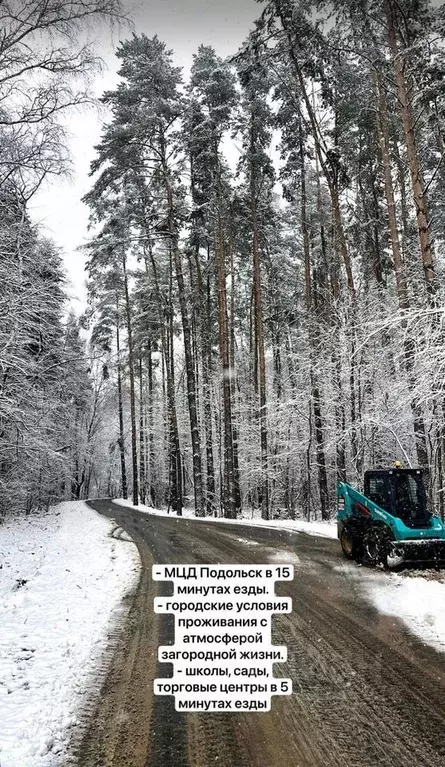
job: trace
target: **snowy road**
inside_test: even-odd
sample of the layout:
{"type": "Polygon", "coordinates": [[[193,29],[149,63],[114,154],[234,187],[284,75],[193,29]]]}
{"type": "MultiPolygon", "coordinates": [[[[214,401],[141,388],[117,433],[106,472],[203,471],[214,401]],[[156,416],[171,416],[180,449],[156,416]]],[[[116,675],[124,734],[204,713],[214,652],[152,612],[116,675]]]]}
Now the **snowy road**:
{"type": "Polygon", "coordinates": [[[90,727],[80,755],[80,767],[210,767],[364,767],[438,767],[445,764],[445,655],[422,643],[395,618],[380,614],[364,596],[363,581],[387,577],[344,564],[336,541],[264,528],[197,523],[192,520],[149,516],[102,501],[93,503],[95,509],[113,517],[136,539],[143,563],[143,575],[128,622],[126,642],[122,644],[104,689],[99,710],[90,727]],[[295,582],[278,585],[277,592],[293,598],[293,614],[274,617],[273,643],[288,645],[288,664],[283,664],[283,673],[293,678],[294,695],[274,698],[271,713],[229,714],[182,714],[174,711],[173,697],[152,697],[152,681],[169,667],[157,665],[157,645],[173,642],[173,619],[153,614],[153,597],[166,585],[151,582],[151,563],[268,563],[282,560],[295,563],[295,582]]]}

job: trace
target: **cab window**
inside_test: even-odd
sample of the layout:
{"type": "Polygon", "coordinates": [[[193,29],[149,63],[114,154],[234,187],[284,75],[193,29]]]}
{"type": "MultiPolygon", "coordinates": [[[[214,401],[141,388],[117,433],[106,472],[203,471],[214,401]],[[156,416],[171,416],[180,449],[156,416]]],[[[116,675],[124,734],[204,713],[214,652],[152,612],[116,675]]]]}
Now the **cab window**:
{"type": "Polygon", "coordinates": [[[368,480],[369,485],[366,494],[371,500],[381,508],[388,511],[390,506],[388,482],[386,477],[370,476],[368,480]]]}

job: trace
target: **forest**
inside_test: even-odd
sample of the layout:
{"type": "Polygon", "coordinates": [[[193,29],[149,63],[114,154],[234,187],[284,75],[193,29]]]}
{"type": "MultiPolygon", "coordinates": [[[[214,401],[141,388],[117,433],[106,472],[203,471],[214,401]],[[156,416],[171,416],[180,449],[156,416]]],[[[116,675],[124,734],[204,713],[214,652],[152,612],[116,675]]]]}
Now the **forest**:
{"type": "Polygon", "coordinates": [[[44,180],[63,173],[68,163],[61,117],[89,102],[88,81],[99,64],[91,47],[81,42],[84,25],[119,23],[123,14],[118,0],[31,0],[16,11],[14,0],[1,6],[0,73],[0,513],[32,510],[67,498],[122,497],[182,514],[183,507],[193,507],[197,516],[237,517],[242,510],[270,517],[330,518],[335,513],[337,481],[349,481],[359,488],[366,468],[392,466],[395,460],[427,469],[430,503],[444,518],[445,430],[444,228],[445,218],[445,10],[427,0],[268,0],[258,3],[258,15],[244,44],[225,61],[203,41],[187,74],[175,64],[175,53],[159,37],[126,30],[115,52],[120,64],[118,87],[102,94],[104,125],[91,167],[91,186],[84,199],[90,213],[89,243],[85,246],[88,308],[80,318],[68,311],[62,254],[31,219],[28,205],[44,180]]]}

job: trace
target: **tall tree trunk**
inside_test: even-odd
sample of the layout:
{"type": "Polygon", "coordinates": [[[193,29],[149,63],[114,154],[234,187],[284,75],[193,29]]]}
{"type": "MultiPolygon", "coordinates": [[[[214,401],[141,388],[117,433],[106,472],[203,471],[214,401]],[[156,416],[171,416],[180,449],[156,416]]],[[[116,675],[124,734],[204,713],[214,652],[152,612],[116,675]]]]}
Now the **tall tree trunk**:
{"type": "Polygon", "coordinates": [[[169,401],[173,407],[173,411],[170,412],[170,475],[169,483],[170,487],[169,499],[169,503],[178,516],[182,516],[183,502],[183,485],[182,458],[180,448],[178,427],[174,394],[175,383],[174,364],[174,339],[173,316],[172,282],[173,278],[172,269],[172,255],[170,251],[169,289],[168,326],[166,350],[167,354],[166,366],[168,371],[167,378],[167,387],[171,387],[171,391],[169,397],[169,401]]]}
{"type": "MultiPolygon", "coordinates": [[[[326,465],[324,446],[323,425],[320,392],[313,360],[317,343],[316,333],[314,323],[313,301],[310,234],[308,222],[306,176],[306,169],[303,134],[300,121],[299,133],[300,168],[301,186],[301,223],[303,235],[303,244],[305,271],[305,298],[308,328],[309,352],[310,364],[309,379],[311,394],[311,407],[309,411],[309,424],[311,435],[309,446],[312,440],[312,409],[314,416],[314,420],[320,503],[322,519],[328,519],[328,499],[326,465]]],[[[310,516],[310,478],[308,477],[309,487],[308,512],[308,520],[310,516]]],[[[308,464],[308,473],[310,470],[310,447],[308,447],[307,458],[308,464]]]]}
{"type": "Polygon", "coordinates": [[[202,390],[203,394],[204,434],[206,450],[206,507],[207,515],[212,516],[216,514],[215,481],[212,414],[211,389],[211,370],[212,366],[210,337],[211,333],[210,309],[208,303],[199,255],[199,242],[197,238],[194,254],[198,294],[198,304],[199,312],[198,317],[201,339],[202,390]]]}
{"type": "Polygon", "coordinates": [[[227,307],[226,270],[221,214],[219,207],[220,203],[218,199],[216,243],[215,250],[217,272],[218,298],[219,332],[219,342],[222,373],[223,415],[223,494],[222,492],[224,517],[235,519],[237,515],[235,496],[233,448],[232,399],[231,377],[232,373],[230,364],[228,314],[227,307]]]}
{"type": "Polygon", "coordinates": [[[139,361],[139,491],[141,503],[145,505],[146,498],[145,455],[145,439],[144,416],[143,375],[143,367],[142,354],[140,354],[139,361]]]}
{"type": "Polygon", "coordinates": [[[397,34],[396,9],[394,0],[386,0],[386,16],[388,35],[388,42],[393,58],[393,64],[397,85],[398,97],[401,110],[407,153],[408,162],[411,178],[413,198],[416,214],[421,255],[428,294],[431,302],[436,291],[433,248],[428,210],[427,196],[422,177],[420,158],[415,133],[415,125],[410,94],[414,87],[413,81],[408,84],[406,77],[404,62],[397,41],[397,34]]]}
{"type": "Polygon", "coordinates": [[[308,412],[308,427],[309,431],[308,436],[308,442],[306,450],[306,475],[305,504],[305,509],[306,519],[309,523],[311,519],[312,493],[312,476],[311,463],[312,441],[312,409],[311,404],[309,401],[308,412]]]}
{"type": "Polygon", "coordinates": [[[152,345],[150,339],[148,341],[147,363],[148,385],[147,429],[148,435],[148,486],[151,504],[156,507],[155,478],[155,459],[153,425],[153,398],[154,394],[153,379],[153,366],[152,345]]]}
{"type": "Polygon", "coordinates": [[[237,418],[235,411],[236,391],[236,370],[235,349],[236,345],[235,338],[235,276],[234,253],[234,238],[232,233],[230,240],[230,269],[231,273],[230,280],[230,346],[229,354],[230,358],[230,365],[232,373],[230,380],[231,384],[232,410],[232,434],[233,456],[234,484],[234,488],[235,508],[241,510],[242,504],[240,482],[239,457],[239,436],[237,418]]]}
{"type": "Polygon", "coordinates": [[[122,493],[123,498],[127,499],[128,495],[126,469],[125,453],[124,430],[123,410],[122,387],[120,353],[119,306],[119,299],[116,293],[116,336],[117,358],[118,407],[119,425],[119,437],[118,442],[120,454],[121,471],[122,493]]]}
{"type": "Polygon", "coordinates": [[[402,255],[397,225],[396,206],[390,156],[387,101],[380,76],[376,75],[377,95],[377,124],[384,172],[390,240],[393,257],[399,307],[402,313],[402,327],[404,331],[404,359],[409,389],[412,394],[410,404],[413,416],[413,423],[418,464],[423,467],[428,465],[428,458],[425,426],[421,407],[413,395],[416,389],[416,383],[414,371],[414,343],[408,332],[407,320],[405,316],[410,307],[405,266],[402,255]]]}
{"type": "Polygon", "coordinates": [[[321,513],[321,518],[324,520],[329,519],[328,494],[325,448],[324,443],[324,423],[321,408],[321,397],[316,378],[312,372],[311,391],[311,397],[314,414],[314,420],[317,462],[318,470],[318,479],[321,513]]]}
{"type": "MultiPolygon", "coordinates": [[[[251,181],[250,198],[252,221],[253,282],[255,327],[256,335],[256,348],[258,365],[259,414],[260,430],[261,462],[262,479],[261,486],[261,515],[263,519],[269,519],[269,497],[267,415],[266,388],[266,371],[264,333],[262,297],[260,253],[260,245],[258,225],[255,174],[253,167],[251,167],[251,181]]],[[[251,137],[251,150],[252,156],[255,150],[254,141],[251,137]]]]}
{"type": "Polygon", "coordinates": [[[135,382],[134,369],[134,357],[133,338],[128,280],[125,249],[122,252],[122,262],[124,282],[126,318],[128,342],[129,372],[130,384],[130,403],[131,421],[132,443],[132,452],[133,494],[133,505],[137,506],[139,502],[138,481],[137,431],[136,426],[135,382]]]}
{"type": "Polygon", "coordinates": [[[398,232],[395,196],[391,168],[387,104],[385,92],[380,78],[377,74],[376,78],[377,96],[377,122],[380,146],[383,164],[390,240],[393,256],[394,268],[399,306],[402,311],[409,309],[409,301],[405,265],[403,261],[398,232]]]}
{"type": "Polygon", "coordinates": [[[205,505],[203,489],[202,467],[200,434],[198,421],[197,394],[196,381],[190,324],[182,265],[182,260],[178,242],[178,236],[173,203],[173,191],[169,179],[168,169],[164,160],[164,181],[167,195],[168,215],[168,224],[175,268],[181,314],[184,344],[186,370],[188,402],[192,448],[193,477],[194,481],[195,509],[196,515],[200,517],[205,516],[205,505]]]}
{"type": "MultiPolygon", "coordinates": [[[[147,221],[145,221],[145,240],[144,257],[146,273],[149,273],[148,260],[150,264],[153,277],[158,312],[163,364],[163,369],[165,373],[167,400],[167,417],[169,468],[169,488],[168,503],[178,515],[182,516],[182,484],[178,484],[177,480],[181,475],[180,467],[181,461],[179,435],[175,397],[174,376],[174,367],[171,363],[170,348],[170,335],[172,335],[172,327],[173,319],[171,278],[169,282],[169,306],[165,305],[159,283],[157,267],[153,252],[150,228],[147,221]]],[[[144,206],[146,201],[142,198],[144,206]]]]}
{"type": "Polygon", "coordinates": [[[334,258],[331,264],[330,280],[332,288],[332,312],[334,320],[333,332],[336,334],[333,340],[332,357],[334,390],[336,395],[335,404],[336,446],[336,470],[338,482],[346,482],[347,477],[346,470],[346,456],[345,445],[346,421],[342,380],[342,365],[340,336],[341,324],[341,320],[339,313],[341,309],[340,304],[340,285],[338,275],[339,266],[336,262],[336,255],[334,250],[334,258]]]}

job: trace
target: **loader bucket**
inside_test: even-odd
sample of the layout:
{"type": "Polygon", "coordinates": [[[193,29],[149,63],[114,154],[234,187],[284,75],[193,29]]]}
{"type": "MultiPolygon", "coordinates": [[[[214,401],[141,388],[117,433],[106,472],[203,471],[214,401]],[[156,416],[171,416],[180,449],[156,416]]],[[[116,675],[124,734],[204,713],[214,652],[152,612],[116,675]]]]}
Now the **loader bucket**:
{"type": "Polygon", "coordinates": [[[433,564],[438,565],[440,564],[445,565],[445,539],[434,539],[416,539],[397,541],[391,542],[389,546],[389,560],[392,560],[395,566],[402,563],[433,564]]]}

